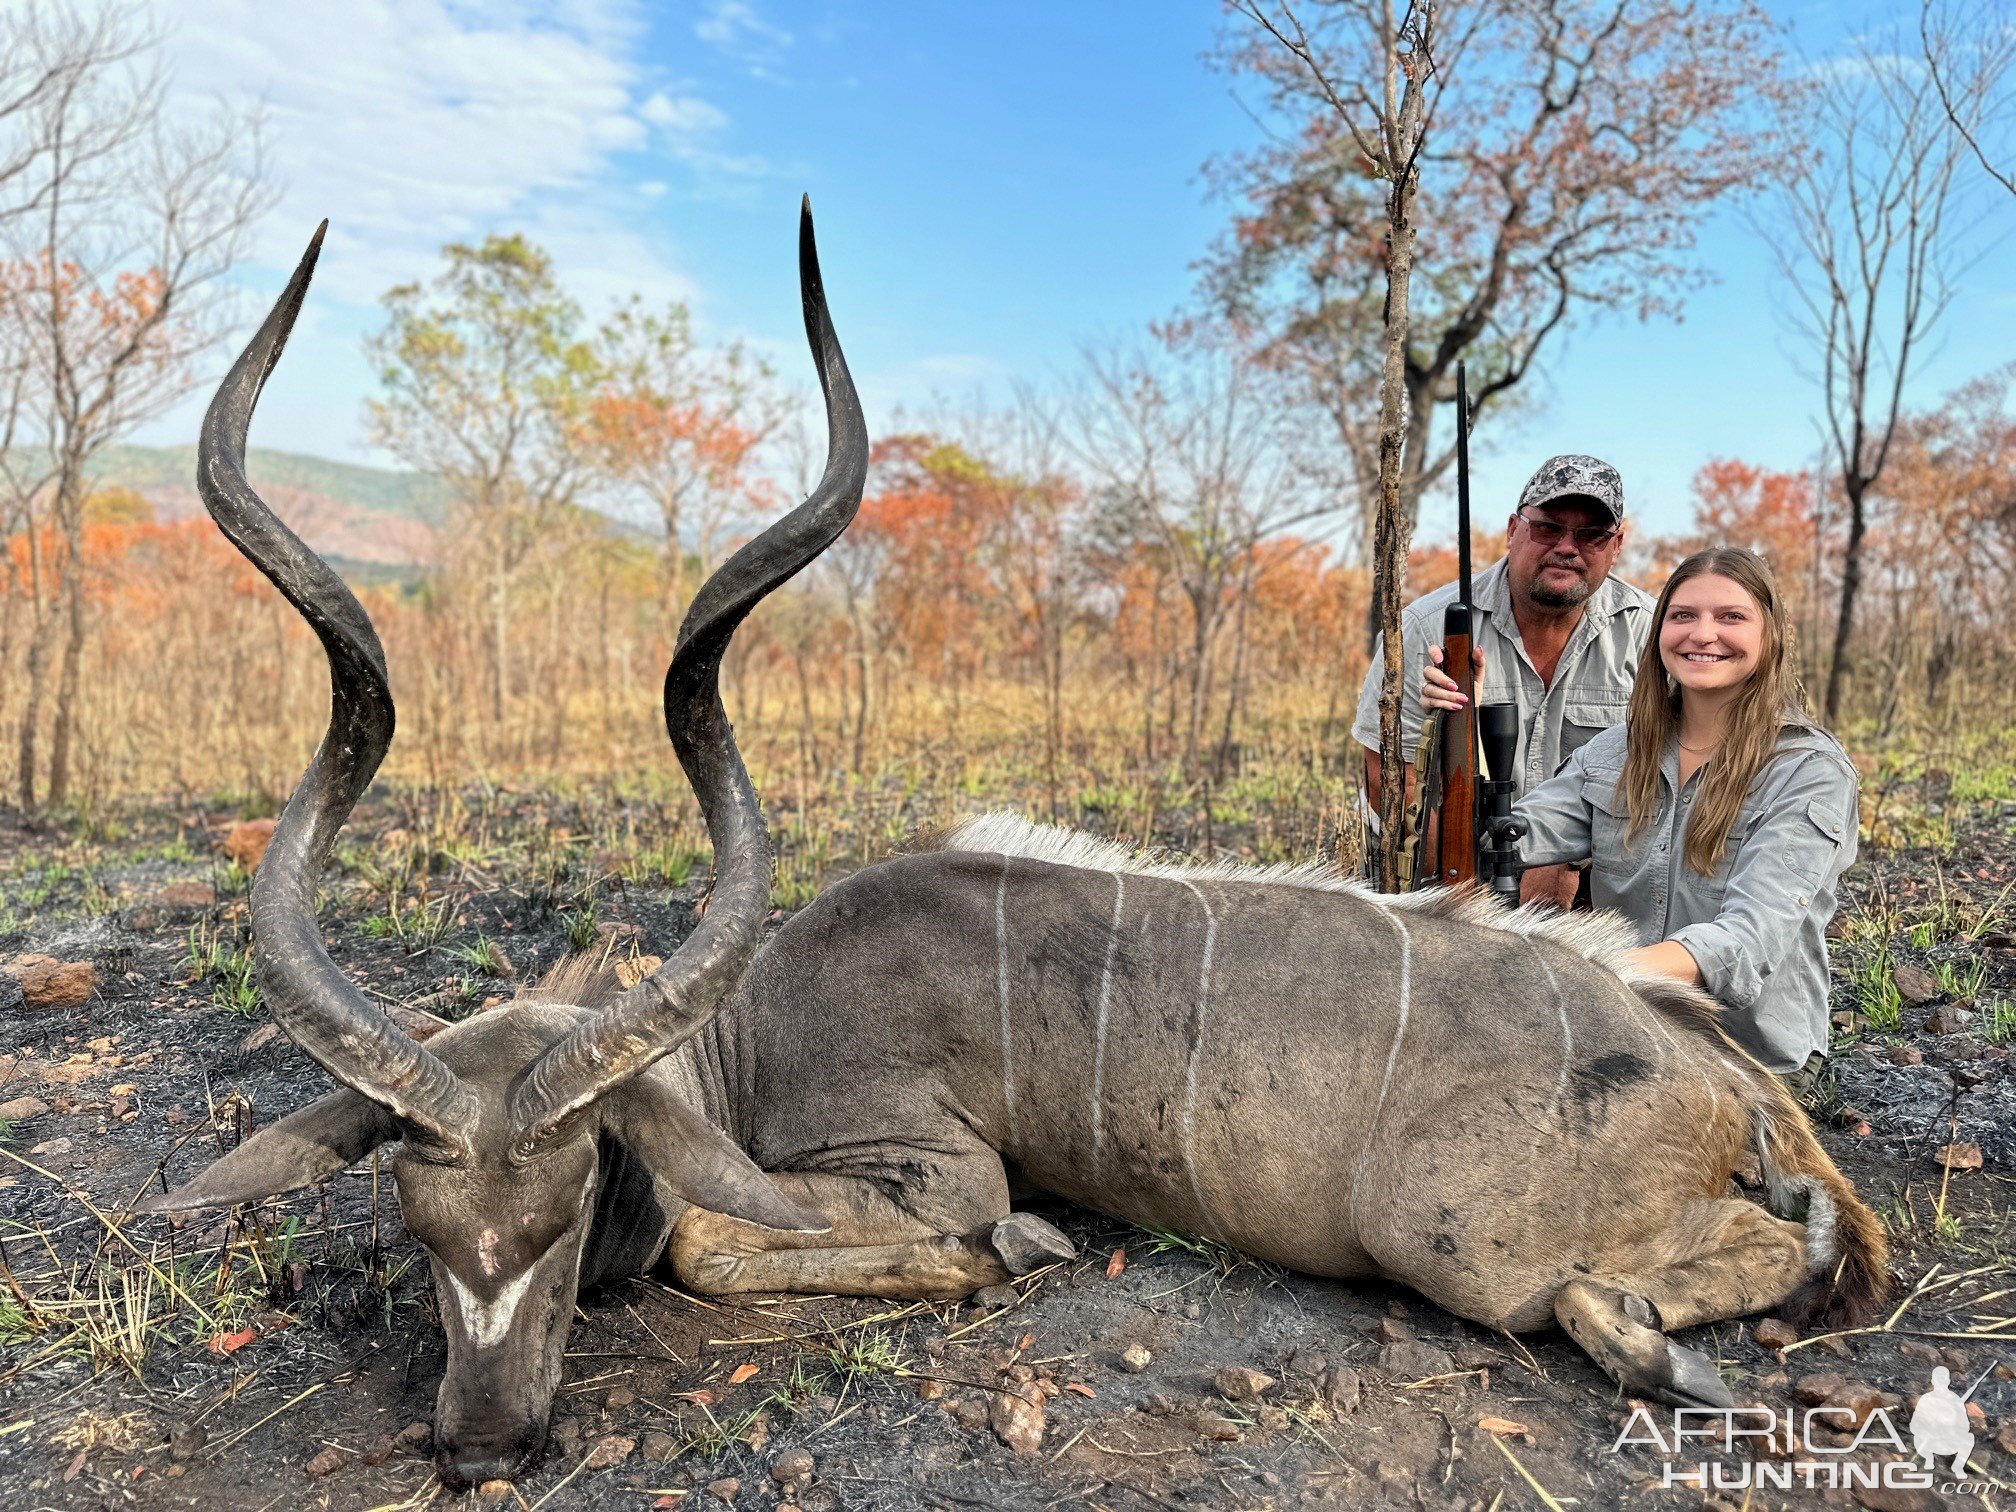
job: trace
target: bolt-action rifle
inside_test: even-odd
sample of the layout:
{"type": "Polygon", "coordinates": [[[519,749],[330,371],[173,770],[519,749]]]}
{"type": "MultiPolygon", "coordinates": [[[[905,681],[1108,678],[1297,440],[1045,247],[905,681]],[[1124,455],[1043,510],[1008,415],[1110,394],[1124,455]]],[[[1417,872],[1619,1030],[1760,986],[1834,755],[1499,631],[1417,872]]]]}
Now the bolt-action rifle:
{"type": "Polygon", "coordinates": [[[1517,705],[1502,702],[1478,706],[1475,687],[1468,446],[1470,414],[1464,366],[1457,364],[1458,588],[1444,614],[1443,665],[1465,697],[1461,709],[1442,712],[1432,736],[1423,731],[1421,857],[1415,869],[1416,886],[1481,884],[1516,907],[1519,890],[1518,841],[1525,827],[1511,815],[1518,729],[1517,705]]]}

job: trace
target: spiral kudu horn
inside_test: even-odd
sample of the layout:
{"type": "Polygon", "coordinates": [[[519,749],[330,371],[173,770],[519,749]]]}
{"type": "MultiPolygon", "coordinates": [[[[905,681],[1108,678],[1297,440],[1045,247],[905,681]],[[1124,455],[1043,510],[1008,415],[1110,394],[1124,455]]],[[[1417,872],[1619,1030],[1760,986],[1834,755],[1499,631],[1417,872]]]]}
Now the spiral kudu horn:
{"type": "Polygon", "coordinates": [[[225,535],[298,611],[321,639],[331,670],[331,718],[323,739],[281,816],[252,888],[251,909],[258,982],[274,1017],[299,1046],[341,1082],[388,1108],[412,1134],[451,1149],[462,1148],[461,1126],[474,1099],[450,1070],[388,1019],[337,969],[323,945],[314,914],[314,884],[341,827],[389,749],[395,721],[382,648],[368,616],[338,575],[279,520],[246,481],[244,470],[246,436],[254,408],[303,303],[327,226],[324,221],[265,322],[226,375],[205,416],[199,442],[198,487],[205,506],[225,535]]]}
{"type": "Polygon", "coordinates": [[[862,412],[827,310],[808,200],[801,210],[800,279],[807,334],[819,372],[829,431],[828,462],[818,485],[803,503],[740,549],[699,590],[684,621],[665,681],[663,707],[672,744],[705,815],[716,860],[711,906],[694,932],[663,965],[544,1053],[518,1088],[511,1111],[520,1142],[535,1142],[579,1110],[641,1071],[699,1030],[731,991],[759,944],[770,901],[771,853],[759,805],[718,693],[719,666],[733,633],[758,602],[824,552],[854,518],[865,484],[869,445],[862,412]]]}

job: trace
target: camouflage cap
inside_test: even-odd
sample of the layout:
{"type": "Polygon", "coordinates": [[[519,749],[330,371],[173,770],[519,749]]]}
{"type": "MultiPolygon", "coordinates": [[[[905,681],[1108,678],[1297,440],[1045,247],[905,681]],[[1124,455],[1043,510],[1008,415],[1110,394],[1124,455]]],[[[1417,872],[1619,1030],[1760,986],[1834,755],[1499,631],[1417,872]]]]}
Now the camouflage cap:
{"type": "Polygon", "coordinates": [[[1521,494],[1517,508],[1542,505],[1570,496],[1585,497],[1608,509],[1616,523],[1622,523],[1624,516],[1624,498],[1621,477],[1614,467],[1592,456],[1575,454],[1550,457],[1532,475],[1521,494]]]}

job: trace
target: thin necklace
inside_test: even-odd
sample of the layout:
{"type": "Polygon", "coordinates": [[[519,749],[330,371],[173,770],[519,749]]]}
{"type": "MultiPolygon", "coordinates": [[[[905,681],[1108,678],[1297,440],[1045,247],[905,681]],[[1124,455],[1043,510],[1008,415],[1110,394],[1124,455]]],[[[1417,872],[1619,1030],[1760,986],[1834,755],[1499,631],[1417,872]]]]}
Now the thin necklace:
{"type": "Polygon", "coordinates": [[[1679,742],[1676,735],[1676,742],[1682,750],[1695,754],[1711,753],[1718,748],[1720,743],[1719,739],[1704,747],[1689,746],[1684,742],[1679,742]]]}

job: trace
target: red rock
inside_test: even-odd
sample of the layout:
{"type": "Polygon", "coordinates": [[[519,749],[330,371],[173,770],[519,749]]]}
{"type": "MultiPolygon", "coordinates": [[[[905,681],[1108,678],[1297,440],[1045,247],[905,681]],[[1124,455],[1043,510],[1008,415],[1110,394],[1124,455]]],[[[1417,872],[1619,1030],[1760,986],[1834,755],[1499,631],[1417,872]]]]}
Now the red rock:
{"type": "Polygon", "coordinates": [[[172,908],[208,908],[216,903],[216,894],[214,888],[205,882],[185,881],[168,885],[157,894],[157,901],[172,908]]]}
{"type": "Polygon", "coordinates": [[[1019,1453],[1035,1453],[1039,1449],[1045,1426],[1045,1414],[1040,1392],[1025,1386],[1026,1396],[1010,1391],[997,1391],[989,1396],[988,1421],[995,1435],[1003,1444],[1019,1453]]]}
{"type": "Polygon", "coordinates": [[[1899,1066],[1907,1066],[1923,1064],[1924,1059],[1923,1051],[1915,1046],[1898,1046],[1891,1051],[1888,1058],[1891,1064],[1899,1066]]]}
{"type": "Polygon", "coordinates": [[[618,1435],[608,1435],[598,1440],[591,1449],[586,1460],[586,1465],[589,1470],[605,1469],[620,1464],[632,1454],[636,1447],[636,1439],[618,1435]]]}
{"type": "Polygon", "coordinates": [[[1967,1028],[1972,1018],[1971,1014],[1956,1005],[1948,1004],[1940,1007],[1927,1017],[1924,1025],[1926,1032],[1934,1034],[1948,1034],[1957,1033],[1967,1028]]]}
{"type": "Polygon", "coordinates": [[[1774,1350],[1782,1350],[1799,1339],[1799,1332],[1781,1319],[1767,1318],[1758,1322],[1753,1329],[1753,1338],[1762,1347],[1774,1350]]]}
{"type": "Polygon", "coordinates": [[[1983,1169],[1983,1154],[1979,1145],[1971,1142],[1957,1142],[1941,1146],[1935,1153],[1935,1160],[1950,1171],[1970,1171],[1983,1169]]]}
{"type": "Polygon", "coordinates": [[[1257,1398],[1276,1382],[1274,1378],[1250,1367],[1229,1365],[1217,1371],[1214,1377],[1214,1386],[1221,1396],[1233,1401],[1249,1401],[1257,1398]]]}
{"type": "Polygon", "coordinates": [[[815,1460],[809,1452],[801,1448],[788,1450],[778,1456],[771,1464],[769,1474],[774,1481],[783,1487],[810,1480],[815,1470],[815,1460]]]}
{"type": "Polygon", "coordinates": [[[0,1104],[0,1122],[13,1123],[37,1117],[49,1112],[49,1105],[36,1098],[23,1096],[0,1104]]]}
{"type": "Polygon", "coordinates": [[[62,962],[46,955],[28,954],[16,958],[6,969],[18,984],[25,1008],[46,1010],[76,1007],[88,1001],[98,984],[98,972],[89,962],[62,962]]]}
{"type": "Polygon", "coordinates": [[[326,1446],[305,1463],[304,1472],[312,1478],[323,1478],[343,1468],[349,1462],[349,1455],[343,1450],[334,1446],[326,1446]]]}
{"type": "Polygon", "coordinates": [[[705,1492],[715,1500],[732,1505],[740,1490],[740,1480],[734,1477],[724,1477],[708,1484],[705,1492]]]}
{"type": "Polygon", "coordinates": [[[1848,1388],[1844,1377],[1832,1372],[1819,1372],[1803,1376],[1794,1381],[1793,1392],[1796,1399],[1806,1406],[1818,1406],[1826,1404],[1848,1388]]]}
{"type": "Polygon", "coordinates": [[[1936,977],[1923,969],[1906,964],[1898,964],[1892,970],[1892,980],[1900,995],[1906,1003],[1915,1005],[1930,1001],[1940,996],[1942,990],[1936,977]]]}
{"type": "Polygon", "coordinates": [[[247,874],[255,872],[261,863],[273,836],[276,822],[270,818],[235,822],[222,841],[222,851],[247,874]]]}

